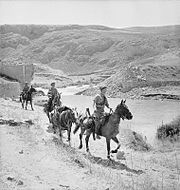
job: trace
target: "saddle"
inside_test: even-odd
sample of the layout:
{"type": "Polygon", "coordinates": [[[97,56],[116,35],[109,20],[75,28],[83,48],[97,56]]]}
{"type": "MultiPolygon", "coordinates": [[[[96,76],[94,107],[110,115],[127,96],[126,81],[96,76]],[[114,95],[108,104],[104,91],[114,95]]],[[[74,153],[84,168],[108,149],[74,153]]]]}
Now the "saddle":
{"type": "Polygon", "coordinates": [[[109,117],[112,115],[110,113],[106,113],[99,119],[100,125],[101,127],[105,125],[109,120],[109,117]]]}

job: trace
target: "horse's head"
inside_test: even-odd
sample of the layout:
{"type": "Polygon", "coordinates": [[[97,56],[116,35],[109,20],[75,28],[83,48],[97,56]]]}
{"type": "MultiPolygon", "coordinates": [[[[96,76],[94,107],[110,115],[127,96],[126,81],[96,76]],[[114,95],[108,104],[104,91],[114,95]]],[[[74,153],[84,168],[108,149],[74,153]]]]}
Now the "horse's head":
{"type": "Polygon", "coordinates": [[[132,113],[130,112],[126,104],[125,105],[126,100],[122,100],[121,102],[116,108],[115,112],[119,114],[117,115],[121,115],[120,116],[124,121],[124,119],[131,120],[133,117],[132,113]]]}

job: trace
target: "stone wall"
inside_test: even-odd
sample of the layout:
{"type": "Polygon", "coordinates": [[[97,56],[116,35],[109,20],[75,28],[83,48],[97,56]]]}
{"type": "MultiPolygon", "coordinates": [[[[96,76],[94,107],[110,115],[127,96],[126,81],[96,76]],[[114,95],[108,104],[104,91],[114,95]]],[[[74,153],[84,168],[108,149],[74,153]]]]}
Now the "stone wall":
{"type": "Polygon", "coordinates": [[[20,64],[8,63],[0,62],[0,74],[3,75],[4,75],[13,79],[16,79],[19,83],[23,85],[26,82],[30,83],[32,81],[34,72],[34,65],[32,64],[20,64]]]}

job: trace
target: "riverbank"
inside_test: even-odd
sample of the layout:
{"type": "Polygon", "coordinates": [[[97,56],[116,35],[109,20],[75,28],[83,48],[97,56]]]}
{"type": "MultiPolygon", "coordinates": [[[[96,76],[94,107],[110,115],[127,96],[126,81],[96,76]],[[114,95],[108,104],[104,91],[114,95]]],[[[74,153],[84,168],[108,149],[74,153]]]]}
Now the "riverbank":
{"type": "MultiPolygon", "coordinates": [[[[150,100],[162,100],[166,99],[173,100],[180,100],[180,86],[163,86],[159,87],[149,87],[139,88],[135,88],[127,92],[123,92],[123,90],[121,89],[114,91],[110,91],[112,90],[107,88],[107,96],[113,98],[133,99],[150,100]]],[[[93,87],[86,89],[75,94],[78,95],[82,95],[95,96],[99,91],[98,87],[93,87]]]]}

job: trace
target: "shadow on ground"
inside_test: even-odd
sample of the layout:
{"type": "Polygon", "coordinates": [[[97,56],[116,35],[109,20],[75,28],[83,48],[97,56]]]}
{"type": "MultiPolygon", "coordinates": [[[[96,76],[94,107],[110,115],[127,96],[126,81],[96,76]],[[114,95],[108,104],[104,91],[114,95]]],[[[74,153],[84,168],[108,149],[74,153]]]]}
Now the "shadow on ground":
{"type": "MultiPolygon", "coordinates": [[[[103,158],[94,156],[90,154],[83,153],[80,155],[87,160],[94,164],[97,164],[107,168],[110,168],[118,170],[124,170],[131,173],[139,175],[143,173],[145,172],[141,170],[137,170],[129,168],[128,166],[124,164],[119,161],[114,160],[104,159],[103,158]]],[[[76,148],[74,148],[65,143],[60,142],[59,138],[53,137],[53,142],[55,142],[57,146],[60,146],[69,153],[73,154],[71,155],[76,159],[73,159],[76,164],[77,162],[79,166],[84,167],[83,161],[81,161],[81,159],[79,155],[79,153],[76,148]]]]}

